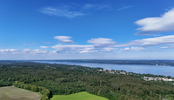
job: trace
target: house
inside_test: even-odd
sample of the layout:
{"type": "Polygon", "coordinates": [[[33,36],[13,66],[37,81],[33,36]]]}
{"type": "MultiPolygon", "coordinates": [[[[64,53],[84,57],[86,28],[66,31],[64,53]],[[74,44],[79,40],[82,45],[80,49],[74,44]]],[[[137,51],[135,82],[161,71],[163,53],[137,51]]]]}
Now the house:
{"type": "Polygon", "coordinates": [[[116,73],[112,71],[108,71],[109,73],[114,74],[116,73]]]}
{"type": "Polygon", "coordinates": [[[101,69],[99,70],[97,71],[104,71],[101,69]]]}
{"type": "Polygon", "coordinates": [[[124,74],[125,76],[126,72],[120,72],[120,74],[124,74]]]}

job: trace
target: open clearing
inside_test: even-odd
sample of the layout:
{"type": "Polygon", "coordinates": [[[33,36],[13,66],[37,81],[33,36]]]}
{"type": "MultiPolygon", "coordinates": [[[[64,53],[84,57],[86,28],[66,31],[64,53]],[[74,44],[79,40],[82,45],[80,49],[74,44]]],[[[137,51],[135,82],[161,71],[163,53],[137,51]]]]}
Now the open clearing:
{"type": "Polygon", "coordinates": [[[54,95],[52,99],[51,97],[51,100],[109,100],[106,98],[102,97],[87,93],[88,92],[79,92],[81,93],[77,93],[69,95],[54,95]]]}
{"type": "Polygon", "coordinates": [[[40,100],[41,96],[38,94],[37,93],[22,89],[11,86],[6,86],[8,87],[0,87],[0,100],[40,100]]]}

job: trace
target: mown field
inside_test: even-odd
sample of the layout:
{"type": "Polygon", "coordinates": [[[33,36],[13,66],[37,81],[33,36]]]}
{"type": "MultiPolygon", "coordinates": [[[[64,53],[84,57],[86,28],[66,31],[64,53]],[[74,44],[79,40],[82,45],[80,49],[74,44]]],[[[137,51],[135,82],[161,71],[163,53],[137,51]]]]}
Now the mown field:
{"type": "Polygon", "coordinates": [[[109,100],[109,99],[102,97],[98,96],[85,92],[79,92],[81,93],[77,93],[69,95],[55,95],[50,99],[53,100],[109,100]]]}
{"type": "Polygon", "coordinates": [[[11,86],[6,86],[8,87],[0,87],[0,100],[40,100],[41,96],[38,94],[37,93],[22,89],[11,86]]]}

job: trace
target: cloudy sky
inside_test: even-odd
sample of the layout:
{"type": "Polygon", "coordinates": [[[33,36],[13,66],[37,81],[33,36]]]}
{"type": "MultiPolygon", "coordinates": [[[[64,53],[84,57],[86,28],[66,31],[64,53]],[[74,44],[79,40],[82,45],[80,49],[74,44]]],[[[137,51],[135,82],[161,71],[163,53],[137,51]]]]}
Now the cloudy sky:
{"type": "Polygon", "coordinates": [[[43,59],[126,59],[130,60],[135,59],[167,59],[174,60],[174,0],[0,0],[0,60],[20,60],[43,59]]]}

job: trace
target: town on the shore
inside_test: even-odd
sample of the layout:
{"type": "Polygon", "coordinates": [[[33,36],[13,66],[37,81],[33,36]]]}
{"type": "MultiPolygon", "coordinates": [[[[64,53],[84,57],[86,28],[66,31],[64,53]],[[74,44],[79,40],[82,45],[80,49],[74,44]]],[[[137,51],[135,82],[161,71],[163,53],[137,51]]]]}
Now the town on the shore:
{"type": "MultiPolygon", "coordinates": [[[[174,83],[174,78],[171,77],[171,78],[166,77],[162,76],[164,77],[159,77],[149,76],[151,77],[147,76],[143,76],[142,79],[144,79],[146,81],[161,81],[172,82],[173,81],[174,83]]],[[[131,72],[128,72],[120,70],[109,70],[105,69],[107,70],[99,69],[98,71],[102,72],[102,71],[106,73],[114,74],[118,74],[129,75],[139,75],[139,74],[131,72]]]]}

